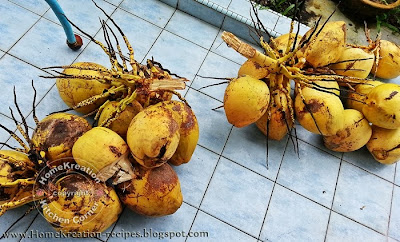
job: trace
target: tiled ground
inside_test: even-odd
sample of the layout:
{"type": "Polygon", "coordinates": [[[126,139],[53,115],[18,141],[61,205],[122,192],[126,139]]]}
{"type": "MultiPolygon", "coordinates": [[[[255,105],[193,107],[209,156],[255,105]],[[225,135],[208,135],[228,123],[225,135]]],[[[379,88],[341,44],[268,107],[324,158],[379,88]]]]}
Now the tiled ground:
{"type": "MultiPolygon", "coordinates": [[[[209,232],[208,238],[197,238],[201,241],[393,241],[400,240],[400,172],[396,170],[396,165],[385,166],[375,162],[366,150],[345,154],[328,151],[323,148],[320,137],[312,134],[298,126],[299,146],[299,158],[294,151],[290,138],[278,142],[269,140],[269,164],[266,168],[266,140],[254,125],[239,130],[229,125],[221,108],[216,111],[210,110],[221,105],[225,85],[198,90],[204,86],[218,81],[199,76],[234,77],[244,58],[220,43],[221,30],[174,9],[156,0],[96,0],[116,20],[125,32],[133,45],[137,59],[141,61],[153,57],[172,71],[190,79],[189,88],[183,93],[198,117],[200,128],[200,141],[191,162],[186,165],[175,168],[180,178],[185,202],[176,214],[161,218],[145,218],[134,214],[125,208],[119,221],[107,231],[111,232],[152,230],[157,231],[209,232]]],[[[92,61],[108,66],[108,59],[95,44],[85,38],[83,48],[75,52],[67,48],[63,31],[44,1],[27,0],[1,0],[0,5],[0,82],[3,87],[0,91],[0,122],[7,127],[14,127],[9,115],[8,106],[12,106],[12,89],[15,85],[24,116],[30,116],[32,95],[29,82],[33,79],[39,92],[37,110],[39,118],[44,118],[46,114],[65,108],[54,86],[54,81],[37,77],[46,73],[39,68],[54,65],[65,65],[78,61],[92,61]]],[[[89,0],[60,1],[68,16],[83,29],[101,39],[99,17],[103,17],[89,0]]],[[[41,216],[34,212],[17,224],[11,232],[54,231],[41,216]]],[[[6,227],[24,213],[26,206],[8,212],[0,218],[0,233],[5,231],[6,227]]],[[[214,0],[233,10],[240,11],[240,3],[246,0],[214,0]]],[[[15,144],[4,131],[0,131],[0,141],[15,144]]],[[[172,238],[173,241],[195,240],[196,238],[181,238],[172,238]]],[[[279,29],[287,27],[287,23],[278,22],[279,29]]],[[[122,240],[103,236],[100,240],[122,240]]],[[[15,242],[21,239],[8,239],[15,242]]]]}

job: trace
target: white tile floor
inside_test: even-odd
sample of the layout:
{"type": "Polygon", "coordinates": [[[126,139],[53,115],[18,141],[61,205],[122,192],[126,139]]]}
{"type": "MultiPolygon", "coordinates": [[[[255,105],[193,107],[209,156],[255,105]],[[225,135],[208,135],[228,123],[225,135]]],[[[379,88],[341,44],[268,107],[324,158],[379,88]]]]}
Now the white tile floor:
{"type": "MultiPolygon", "coordinates": [[[[365,150],[345,155],[325,150],[319,137],[298,127],[300,158],[294,153],[291,141],[286,138],[279,142],[269,140],[269,170],[265,166],[266,140],[254,125],[240,129],[234,128],[227,122],[222,108],[214,112],[210,109],[220,106],[225,85],[198,90],[215,81],[198,76],[233,77],[245,59],[221,43],[221,30],[155,0],[97,0],[123,29],[134,47],[137,60],[141,61],[153,57],[173,72],[186,77],[192,81],[185,96],[198,117],[200,128],[200,141],[191,162],[183,166],[175,168],[181,181],[184,203],[176,214],[161,218],[147,218],[136,215],[128,209],[124,210],[119,221],[107,231],[170,231],[196,232],[205,231],[209,233],[208,238],[194,238],[174,237],[172,241],[268,241],[373,241],[400,240],[400,172],[396,170],[396,165],[385,166],[375,162],[365,150]]],[[[0,82],[3,87],[0,91],[0,122],[10,128],[14,127],[9,115],[8,106],[12,106],[12,89],[15,85],[24,116],[28,116],[31,111],[32,92],[29,85],[33,78],[39,91],[37,111],[40,118],[51,112],[65,108],[54,85],[54,81],[38,78],[44,73],[39,68],[57,64],[66,65],[76,61],[92,61],[109,66],[108,59],[96,45],[85,38],[83,49],[75,52],[67,48],[62,28],[55,20],[47,5],[43,1],[1,0],[0,5],[0,82]]],[[[60,0],[66,14],[82,28],[101,40],[99,17],[103,17],[90,1],[82,0],[71,1],[60,0]]],[[[21,221],[11,232],[53,231],[49,224],[35,211],[21,221]]],[[[0,218],[0,233],[28,207],[25,206],[8,212],[0,218]]],[[[0,141],[15,144],[5,132],[0,131],[0,141]]],[[[225,0],[227,7],[237,8],[236,0],[225,0]]],[[[103,236],[100,240],[124,240],[120,238],[103,236]]],[[[159,237],[145,239],[159,241],[159,237]]],[[[9,241],[18,241],[22,238],[14,238],[9,241]]],[[[277,22],[284,27],[288,24],[277,22]]]]}

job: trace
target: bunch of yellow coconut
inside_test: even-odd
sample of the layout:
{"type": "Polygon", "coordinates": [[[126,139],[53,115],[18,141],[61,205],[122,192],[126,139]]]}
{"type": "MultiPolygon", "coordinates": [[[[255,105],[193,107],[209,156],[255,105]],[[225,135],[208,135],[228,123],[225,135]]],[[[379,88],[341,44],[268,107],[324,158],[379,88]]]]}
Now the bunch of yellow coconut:
{"type": "Polygon", "coordinates": [[[99,46],[109,58],[111,67],[107,68],[97,63],[87,62],[76,63],[66,66],[55,66],[46,68],[58,74],[43,77],[56,79],[56,85],[61,98],[69,108],[50,115],[39,122],[35,112],[36,91],[32,83],[35,94],[33,105],[33,118],[36,124],[35,132],[30,136],[27,123],[20,110],[14,89],[15,104],[23,122],[21,126],[10,111],[21,137],[0,123],[0,127],[6,131],[20,144],[21,148],[3,144],[12,150],[0,150],[0,217],[8,210],[32,202],[36,203],[28,212],[37,207],[49,223],[58,231],[65,233],[75,233],[76,237],[88,236],[94,232],[102,232],[117,220],[124,204],[136,213],[147,216],[163,216],[176,213],[183,201],[179,179],[171,165],[177,166],[189,162],[196,147],[199,136],[199,128],[195,114],[187,103],[176,90],[184,90],[186,79],[172,73],[153,60],[147,60],[146,64],[140,64],[135,60],[133,49],[122,30],[109,15],[94,2],[96,6],[105,14],[121,35],[129,56],[124,56],[116,34],[106,21],[100,20],[107,45],[98,41],[71,22],[71,24],[99,46]],[[95,114],[94,119],[98,123],[97,127],[92,127],[85,118],[64,111],[74,110],[88,116],[95,114]],[[176,95],[182,101],[172,101],[172,95],[176,95]],[[55,69],[63,69],[62,73],[55,69]]]}
{"type": "Polygon", "coordinates": [[[354,46],[346,43],[346,23],[342,21],[324,23],[309,30],[303,37],[294,33],[290,33],[271,39],[268,44],[260,37],[260,43],[263,53],[243,42],[231,33],[224,32],[222,38],[230,47],[249,59],[241,66],[237,78],[231,79],[225,91],[224,108],[228,121],[236,127],[243,127],[253,123],[270,139],[280,140],[293,128],[296,119],[307,131],[322,135],[326,147],[337,152],[348,152],[357,150],[365,145],[377,161],[386,164],[392,164],[400,160],[400,86],[375,80],[375,76],[382,78],[397,78],[400,74],[400,47],[391,42],[379,39],[372,41],[369,37],[369,30],[365,29],[369,46],[354,46]],[[294,83],[294,97],[291,92],[294,83]]]}
{"type": "MultiPolygon", "coordinates": [[[[119,30],[129,51],[129,58],[124,56],[116,38],[117,45],[114,49],[107,40],[107,48],[100,42],[87,35],[110,57],[111,67],[108,69],[96,63],[82,62],[67,66],[48,67],[51,69],[61,68],[64,72],[54,71],[60,75],[46,76],[48,78],[54,78],[61,98],[69,108],[50,115],[39,122],[33,109],[33,117],[37,125],[31,138],[27,123],[20,111],[15,94],[15,103],[22,120],[22,126],[18,123],[11,112],[22,138],[9,129],[0,124],[23,148],[17,148],[4,144],[13,150],[0,150],[0,216],[8,210],[32,202],[55,229],[64,233],[75,233],[76,237],[89,236],[84,233],[103,232],[117,220],[124,204],[136,213],[147,216],[163,216],[176,213],[183,201],[179,179],[171,165],[177,166],[189,162],[196,147],[199,136],[199,128],[195,114],[187,103],[176,90],[184,89],[186,79],[178,76],[163,68],[160,63],[150,60],[144,66],[134,59],[133,50],[124,34],[111,18],[107,15],[119,30]],[[92,127],[85,118],[64,112],[68,110],[75,110],[87,116],[94,114],[97,127],[92,127]],[[181,101],[171,100],[174,93],[181,101]],[[128,70],[127,59],[132,69],[128,70]]],[[[103,30],[105,34],[112,30],[103,20],[103,30]]]]}
{"type": "MultiPolygon", "coordinates": [[[[35,202],[48,222],[57,230],[67,233],[102,232],[115,222],[123,209],[120,201],[135,212],[147,216],[163,216],[172,214],[178,210],[183,200],[178,176],[169,164],[176,166],[189,162],[197,144],[199,132],[196,116],[188,105],[181,101],[165,100],[149,106],[143,109],[140,104],[136,103],[139,108],[125,109],[109,128],[101,127],[93,127],[82,117],[67,113],[55,113],[38,122],[31,139],[19,125],[26,143],[15,134],[11,134],[22,145],[24,149],[0,150],[1,175],[0,182],[0,215],[8,210],[30,202],[35,202]]],[[[104,108],[103,113],[109,110],[104,108]]]]}

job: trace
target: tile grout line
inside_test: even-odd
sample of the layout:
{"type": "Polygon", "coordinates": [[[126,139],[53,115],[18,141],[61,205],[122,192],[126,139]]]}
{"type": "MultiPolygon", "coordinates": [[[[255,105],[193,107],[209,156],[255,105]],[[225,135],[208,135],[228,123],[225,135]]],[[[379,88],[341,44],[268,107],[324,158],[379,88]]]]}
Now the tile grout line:
{"type": "MultiPolygon", "coordinates": [[[[72,31],[76,34],[80,35],[80,37],[82,37],[88,40],[89,41],[88,43],[92,42],[91,41],[89,38],[84,35],[78,30],[75,28],[73,28],[77,30],[72,31]]],[[[45,14],[43,15],[43,19],[44,19],[53,23],[57,25],[62,27],[62,26],[59,21],[55,21],[51,19],[44,16],[45,14]]],[[[104,3],[106,3],[115,7],[115,8],[111,14],[109,14],[110,16],[115,13],[115,11],[119,8],[112,4],[111,4],[105,0],[99,0],[102,1],[104,3]]],[[[100,30],[96,32],[93,36],[93,37],[97,35],[102,28],[100,26],[100,30]]],[[[108,22],[108,19],[105,21],[108,22]]],[[[138,17],[135,15],[134,15],[134,16],[138,17]]],[[[85,48],[86,50],[86,47],[85,48]]]]}
{"type": "MultiPolygon", "coordinates": [[[[258,236],[257,240],[262,240],[260,239],[262,232],[263,228],[265,224],[267,215],[269,210],[269,207],[271,203],[275,187],[277,183],[277,181],[282,164],[285,156],[286,151],[289,145],[289,136],[286,141],[286,144],[283,152],[282,155],[281,161],[279,165],[277,173],[275,179],[275,181],[273,181],[273,185],[270,196],[265,212],[263,220],[261,224],[260,230],[258,236]]],[[[268,137],[266,137],[267,141],[268,143],[268,137]]]]}
{"type": "MultiPolygon", "coordinates": [[[[222,157],[223,151],[224,151],[231,134],[233,129],[233,126],[231,126],[228,136],[220,153],[216,164],[209,180],[206,188],[204,192],[198,208],[194,217],[191,225],[189,229],[189,233],[190,232],[193,226],[199,212],[200,211],[205,212],[199,208],[201,207],[208,189],[210,185],[212,179],[214,175],[222,157]]],[[[203,94],[203,93],[191,87],[202,67],[203,66],[206,59],[211,51],[213,45],[217,39],[218,38],[218,34],[215,36],[213,43],[208,50],[201,64],[200,65],[198,70],[194,77],[194,78],[189,87],[190,88],[198,92],[203,94]]],[[[226,17],[224,16],[223,20],[220,27],[219,28],[218,33],[220,32],[221,30],[226,17]]],[[[207,94],[205,94],[205,95],[210,97],[220,102],[222,102],[221,101],[213,97],[212,97],[207,94]]],[[[231,225],[233,227],[244,233],[249,235],[249,234],[231,225]]],[[[176,8],[177,10],[179,6],[179,0],[178,0],[176,8]]],[[[185,93],[184,97],[187,97],[186,96],[189,91],[189,90],[185,93]]],[[[231,0],[228,6],[228,8],[232,1],[233,0],[231,0]]],[[[211,216],[216,218],[215,216],[210,214],[211,216]]],[[[186,237],[185,242],[188,241],[186,237]]],[[[222,221],[225,223],[227,222],[222,221]]],[[[255,238],[254,236],[251,237],[255,238]]]]}
{"type": "Polygon", "coordinates": [[[368,170],[367,169],[353,163],[343,158],[344,157],[344,153],[339,157],[334,154],[330,153],[330,152],[319,147],[311,143],[310,143],[304,139],[300,138],[297,139],[300,140],[305,143],[325,153],[338,159],[340,159],[344,161],[344,162],[360,169],[383,180],[390,183],[395,185],[396,186],[400,187],[400,185],[398,185],[393,181],[387,180],[387,179],[376,174],[368,170]]]}
{"type": "Polygon", "coordinates": [[[111,2],[108,0],[102,0],[116,7],[117,7],[125,0],[121,0],[121,2],[117,4],[115,4],[111,2]]]}
{"type": "MultiPolygon", "coordinates": [[[[203,201],[211,181],[213,177],[220,160],[222,156],[222,154],[225,148],[228,141],[233,128],[233,126],[231,126],[228,136],[226,140],[223,148],[218,156],[219,156],[216,164],[209,180],[206,188],[204,192],[198,208],[191,224],[189,231],[190,232],[192,228],[197,216],[200,209],[200,207],[203,201]]],[[[210,52],[213,45],[217,39],[218,38],[218,34],[217,34],[213,42],[207,52],[194,77],[190,85],[188,90],[185,94],[184,96],[185,98],[191,88],[196,91],[203,94],[203,93],[191,87],[201,69],[204,64],[204,63],[210,52]]],[[[221,31],[223,23],[224,22],[226,17],[224,16],[220,27],[219,28],[218,33],[221,31]]],[[[177,0],[176,10],[178,10],[179,6],[179,0],[177,0]]],[[[220,102],[219,100],[212,97],[208,95],[206,95],[220,102]]],[[[232,0],[231,0],[227,7],[231,4],[232,0]]],[[[186,237],[185,242],[186,242],[187,238],[186,237]]]]}
{"type": "Polygon", "coordinates": [[[364,168],[351,162],[344,159],[343,160],[344,162],[348,164],[358,168],[378,178],[380,178],[380,179],[390,183],[396,186],[400,187],[400,185],[395,184],[395,181],[391,181],[376,174],[371,172],[364,168]]]}
{"type": "Polygon", "coordinates": [[[7,55],[7,54],[10,55],[9,52],[23,37],[25,37],[26,34],[39,22],[42,18],[42,16],[41,16],[22,36],[17,40],[16,41],[5,53],[3,56],[3,57],[7,55]]]}
{"type": "MultiPolygon", "coordinates": [[[[382,235],[384,235],[383,233],[376,230],[362,223],[351,218],[346,215],[332,209],[331,209],[325,205],[313,200],[305,195],[302,194],[282,184],[278,182],[276,182],[276,184],[308,200],[318,205],[338,214],[361,225],[382,235]]],[[[222,156],[224,158],[246,169],[262,177],[271,181],[271,182],[275,182],[273,180],[261,174],[254,171],[247,167],[246,167],[239,163],[229,158],[222,156]]],[[[286,141],[289,142],[289,140],[286,141]]]]}
{"type": "MultiPolygon", "coordinates": [[[[39,211],[31,221],[24,232],[26,234],[29,229],[34,222],[38,216],[39,215],[39,211]]],[[[19,241],[22,241],[24,239],[22,236],[19,241]]]]}
{"type": "Polygon", "coordinates": [[[41,15],[21,5],[10,0],[6,0],[9,2],[22,8],[34,14],[39,16],[43,16],[50,8],[50,7],[47,8],[45,12],[41,15]]]}
{"type": "Polygon", "coordinates": [[[258,238],[245,231],[231,224],[230,223],[223,220],[208,212],[191,204],[187,202],[184,202],[188,205],[192,207],[197,209],[197,210],[202,212],[215,219],[235,229],[238,231],[243,233],[255,239],[257,239],[258,238]]]}
{"type": "MultiPolygon", "coordinates": [[[[305,195],[302,194],[278,182],[275,183],[290,191],[316,204],[340,215],[356,223],[373,231],[382,235],[384,235],[384,234],[362,223],[351,218],[346,215],[332,209],[328,207],[327,206],[313,200],[305,195]]],[[[222,157],[256,174],[262,177],[271,181],[271,182],[275,182],[273,180],[267,177],[266,176],[256,172],[245,166],[229,158],[222,155],[220,156],[222,157]]],[[[209,149],[208,148],[198,144],[201,147],[206,149],[215,154],[220,155],[216,153],[216,152],[209,149]]],[[[289,143],[289,140],[285,141],[289,143]]],[[[343,161],[347,163],[344,159],[343,161]]]]}
{"type": "MultiPolygon", "coordinates": [[[[165,28],[168,24],[172,18],[175,14],[177,10],[178,9],[175,9],[171,16],[168,20],[164,27],[160,29],[162,30],[160,32],[159,34],[156,39],[155,39],[150,47],[140,62],[141,63],[145,60],[147,56],[150,52],[152,48],[153,48],[155,44],[159,39],[161,35],[165,30],[165,28]]],[[[119,9],[122,9],[124,11],[125,11],[130,14],[133,14],[129,12],[121,8],[119,9]]],[[[158,27],[160,26],[154,25],[156,26],[158,27]]],[[[138,17],[135,15],[134,15],[134,16],[138,17]]],[[[152,22],[153,26],[154,24],[152,22]]]]}
{"type": "MultiPolygon", "coordinates": [[[[126,207],[124,204],[123,209],[118,217],[117,221],[115,222],[113,228],[111,230],[110,235],[112,234],[121,218],[124,212],[127,207],[126,207]]],[[[108,236],[106,240],[105,241],[105,242],[109,242],[107,241],[109,240],[111,236],[108,236]]]]}
{"type": "MultiPolygon", "coordinates": [[[[113,225],[112,230],[111,228],[111,233],[113,232],[126,208],[126,206],[123,206],[123,208],[117,220],[113,225]]],[[[86,46],[77,56],[73,61],[72,63],[74,63],[79,57],[86,49],[89,45],[91,43],[93,43],[94,42],[90,40],[90,41],[86,46]]],[[[122,0],[117,6],[113,4],[110,5],[115,6],[115,8],[111,14],[109,14],[110,17],[118,10],[120,5],[121,5],[124,0],[122,0]]],[[[102,29],[102,27],[100,27],[98,31],[93,35],[93,39],[102,29]]],[[[108,242],[108,241],[110,238],[110,236],[108,236],[105,241],[99,238],[96,239],[103,241],[104,242],[108,242]]],[[[110,21],[109,20],[108,17],[106,22],[110,21]]],[[[108,3],[107,0],[106,2],[108,3]]]]}
{"type": "Polygon", "coordinates": [[[335,187],[332,200],[331,206],[329,212],[328,220],[327,224],[326,229],[324,240],[324,242],[326,242],[329,228],[331,218],[332,210],[334,202],[337,189],[337,187],[339,179],[342,163],[343,161],[344,153],[342,153],[341,161],[340,162],[337,177],[335,185],[335,187]]]}
{"type": "MultiPolygon", "coordinates": [[[[50,74],[50,73],[42,69],[17,57],[13,55],[9,54],[11,56],[32,66],[45,72],[50,74]]],[[[39,101],[35,106],[36,107],[40,104],[47,95],[55,85],[56,84],[53,84],[46,93],[39,101]]],[[[87,47],[91,41],[90,39],[88,43],[85,47],[77,56],[72,62],[73,63],[83,52],[87,47]]],[[[25,231],[26,233],[28,230],[32,225],[38,216],[38,214],[37,214],[25,231]]],[[[27,114],[26,118],[34,111],[32,110],[27,114]]],[[[101,29],[101,26],[100,29],[96,32],[95,36],[101,29]]],[[[10,136],[6,142],[7,142],[10,140],[11,136],[10,136]]],[[[115,12],[117,8],[115,8],[113,12],[113,13],[115,12]]],[[[48,10],[43,14],[43,15],[47,13],[48,10]]],[[[34,24],[35,25],[42,17],[34,24]]],[[[9,118],[6,114],[5,116],[9,118]]],[[[112,15],[111,13],[110,17],[112,15]]],[[[32,25],[31,29],[33,27],[32,25]]],[[[27,33],[29,31],[28,29],[27,33]]],[[[11,46],[10,50],[12,48],[11,46]]],[[[114,227],[116,224],[115,222],[115,224],[114,227]]],[[[21,239],[20,242],[22,239],[21,237],[21,239]]],[[[100,240],[102,241],[101,238],[100,240]]],[[[122,215],[122,212],[121,213],[122,215]]]]}
{"type": "MultiPolygon", "coordinates": [[[[233,126],[231,126],[228,136],[224,144],[224,146],[218,159],[213,171],[209,180],[206,188],[204,192],[198,208],[195,215],[191,225],[189,229],[189,232],[191,232],[191,230],[195,221],[203,201],[204,201],[205,196],[210,185],[212,179],[220,162],[222,155],[221,155],[223,152],[229,139],[231,132],[232,132],[233,126]]],[[[187,241],[187,237],[185,240],[185,242],[187,241]]]]}
{"type": "MultiPolygon", "coordinates": [[[[7,54],[9,54],[9,51],[24,37],[38,22],[43,18],[44,18],[43,16],[51,9],[49,8],[41,15],[39,15],[35,13],[37,16],[41,16],[39,18],[27,31],[17,40],[16,41],[6,52],[5,50],[5,55],[3,57],[7,54]]],[[[19,5],[9,1],[7,1],[19,7],[24,8],[19,5]]]]}
{"type": "MultiPolygon", "coordinates": [[[[129,12],[129,11],[122,8],[118,8],[121,10],[133,16],[138,18],[159,28],[162,29],[162,30],[172,34],[185,40],[193,44],[206,50],[208,50],[207,48],[202,46],[197,43],[196,43],[191,40],[184,37],[169,30],[165,28],[169,22],[170,22],[171,18],[168,20],[164,27],[161,27],[147,20],[142,18],[143,17],[138,16],[133,13],[129,12]]],[[[183,13],[188,14],[176,8],[175,9],[172,15],[173,16],[177,10],[183,13]]],[[[229,58],[223,57],[231,61],[233,60],[228,59],[229,58]]],[[[189,16],[193,17],[192,15],[189,16]]],[[[142,62],[144,60],[143,58],[142,62]]],[[[224,56],[220,56],[222,57],[224,56]]],[[[217,35],[218,37],[218,34],[217,35]]]]}
{"type": "MultiPolygon", "coordinates": [[[[95,43],[89,39],[85,36],[80,36],[84,38],[89,41],[88,42],[86,45],[78,54],[73,60],[71,63],[72,65],[88,47],[90,43],[95,43]]],[[[35,106],[35,108],[42,102],[49,92],[53,89],[56,84],[57,83],[54,83],[45,94],[37,103],[35,106]]],[[[10,54],[8,54],[38,69],[50,74],[51,76],[51,73],[38,67],[33,64],[27,62],[17,57],[10,54]]],[[[93,35],[93,38],[100,32],[102,28],[100,27],[98,31],[93,35]]],[[[32,114],[33,110],[31,110],[26,117],[26,118],[30,116],[32,114]]],[[[114,14],[117,9],[117,6],[110,15],[111,16],[114,14]]],[[[46,18],[43,18],[49,21],[54,23],[54,22],[46,18]]],[[[75,33],[82,35],[83,34],[78,31],[78,32],[75,33]]],[[[6,116],[8,117],[7,114],[6,116]]],[[[114,4],[113,6],[115,6],[114,4]]],[[[107,20],[108,22],[108,19],[107,20]]]]}
{"type": "MultiPolygon", "coordinates": [[[[149,49],[147,53],[144,56],[141,62],[140,63],[144,61],[144,60],[159,38],[164,29],[163,27],[162,30],[158,36],[154,41],[152,45],[149,49]]],[[[124,208],[117,220],[114,224],[113,229],[112,227],[111,234],[114,231],[120,220],[120,219],[126,208],[126,206],[124,206],[124,208]]],[[[124,1],[125,0],[121,1],[110,16],[111,16],[119,9],[121,9],[120,6],[124,1]]],[[[175,13],[176,10],[175,10],[168,21],[165,26],[168,24],[172,17],[175,13]]],[[[108,242],[110,238],[110,235],[106,240],[105,242],[108,242]]],[[[99,32],[101,29],[100,27],[100,29],[99,32]]]]}
{"type": "MultiPolygon", "coordinates": [[[[390,224],[391,220],[391,216],[393,205],[394,194],[395,186],[393,185],[392,191],[391,202],[389,212],[389,216],[387,230],[386,235],[389,236],[390,224]]],[[[396,177],[397,165],[396,164],[394,175],[394,180],[396,177]]]]}

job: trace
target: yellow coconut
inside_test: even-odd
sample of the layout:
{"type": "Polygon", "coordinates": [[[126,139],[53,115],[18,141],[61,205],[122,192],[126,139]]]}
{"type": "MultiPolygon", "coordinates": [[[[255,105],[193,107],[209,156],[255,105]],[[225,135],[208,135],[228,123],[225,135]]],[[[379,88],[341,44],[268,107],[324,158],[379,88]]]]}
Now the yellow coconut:
{"type": "MultiPolygon", "coordinates": [[[[343,21],[333,21],[326,24],[320,32],[319,31],[321,27],[319,25],[317,30],[314,34],[315,39],[305,45],[297,54],[298,58],[303,58],[314,67],[320,67],[328,65],[335,62],[339,59],[346,47],[346,23],[343,21]],[[315,35],[319,32],[318,36],[315,37],[315,35]]],[[[310,34],[315,30],[311,29],[302,37],[302,42],[309,38],[310,34]]]]}
{"type": "MultiPolygon", "coordinates": [[[[128,104],[126,107],[119,115],[108,127],[110,129],[114,131],[122,137],[125,137],[128,129],[129,125],[133,118],[138,113],[143,110],[142,106],[141,105],[138,101],[132,101],[134,102],[128,104]]],[[[99,124],[103,124],[108,118],[112,118],[109,116],[118,108],[119,104],[119,102],[115,101],[111,101],[106,105],[101,113],[101,114],[98,121],[99,124]]]]}
{"type": "Polygon", "coordinates": [[[86,232],[103,232],[113,224],[117,219],[122,210],[122,206],[114,189],[105,185],[104,183],[98,183],[93,180],[91,180],[89,176],[81,174],[71,174],[62,178],[56,182],[54,191],[52,193],[51,199],[40,202],[45,219],[52,225],[55,230],[65,233],[75,232],[77,237],[84,237],[86,232]]]}
{"type": "Polygon", "coordinates": [[[27,155],[16,151],[6,150],[0,150],[0,215],[9,209],[18,207],[30,202],[34,200],[31,198],[35,173],[36,171],[35,166],[30,160],[27,155]]]}
{"type": "Polygon", "coordinates": [[[372,69],[372,73],[381,78],[390,79],[395,78],[400,75],[400,46],[396,45],[396,44],[386,40],[380,40],[379,47],[380,45],[379,53],[378,68],[374,65],[372,69]]]}
{"type": "MultiPolygon", "coordinates": [[[[285,52],[287,48],[289,42],[289,38],[291,38],[291,44],[289,47],[289,52],[292,48],[295,40],[296,34],[296,33],[289,33],[281,35],[280,36],[274,39],[274,43],[272,46],[274,50],[283,55],[285,52]]],[[[297,47],[300,42],[302,38],[302,36],[298,34],[295,47],[297,47]]]]}
{"type": "Polygon", "coordinates": [[[372,128],[372,134],[371,138],[367,144],[368,149],[377,161],[383,164],[393,164],[400,160],[400,129],[386,129],[374,126],[372,128]]]}
{"type": "Polygon", "coordinates": [[[330,65],[330,68],[336,72],[336,74],[345,76],[361,78],[367,78],[371,70],[374,63],[374,58],[375,56],[373,52],[369,52],[366,50],[359,48],[351,47],[347,47],[343,52],[339,59],[336,62],[338,63],[330,65]]]}
{"type": "MultiPolygon", "coordinates": [[[[110,85],[102,83],[95,79],[91,79],[67,78],[59,78],[55,81],[61,98],[69,107],[73,107],[82,101],[94,96],[102,94],[106,89],[110,88],[110,85]]],[[[102,77],[102,73],[98,71],[88,70],[81,70],[70,68],[65,69],[63,73],[69,75],[77,75],[77,74],[90,76],[95,77],[102,77]]],[[[85,106],[77,109],[76,111],[86,114],[91,112],[98,108],[101,104],[105,102],[106,98],[102,98],[90,105],[85,106]]],[[[75,67],[86,68],[97,68],[106,69],[106,68],[96,63],[84,62],[79,63],[75,63],[71,66],[75,67]]]]}
{"type": "Polygon", "coordinates": [[[72,148],[77,139],[86,132],[91,129],[91,125],[83,118],[76,115],[65,113],[57,113],[48,116],[44,119],[40,121],[32,136],[32,141],[35,146],[46,152],[46,157],[52,166],[56,166],[63,163],[72,161],[72,148]]]}
{"type": "Polygon", "coordinates": [[[274,140],[281,140],[288,132],[288,127],[291,128],[293,127],[293,122],[290,113],[289,104],[286,95],[279,89],[272,92],[271,97],[270,109],[258,120],[256,121],[256,125],[259,129],[264,135],[268,135],[268,138],[274,140]],[[269,122],[268,121],[268,113],[272,114],[271,115],[269,122]],[[268,122],[268,134],[267,131],[267,121],[268,122]]]}
{"type": "Polygon", "coordinates": [[[152,169],[145,169],[140,166],[135,166],[135,170],[136,178],[118,185],[119,196],[124,204],[133,211],[142,215],[155,217],[169,215],[175,213],[181,205],[183,201],[179,180],[177,175],[170,165],[164,163],[162,166],[152,169]]]}
{"type": "MultiPolygon", "coordinates": [[[[342,130],[344,123],[344,108],[339,97],[334,94],[320,91],[309,87],[306,87],[301,90],[302,96],[300,94],[298,90],[295,100],[295,111],[297,119],[302,126],[309,131],[317,134],[321,134],[327,136],[335,135],[337,131],[342,130]],[[302,98],[303,95],[304,101],[302,98]]],[[[318,86],[322,87],[329,82],[318,81],[314,81],[318,86]]]]}
{"type": "Polygon", "coordinates": [[[166,108],[160,105],[153,105],[143,110],[134,117],[128,129],[126,139],[132,154],[136,161],[143,166],[148,168],[152,168],[160,166],[169,160],[175,152],[178,146],[180,138],[180,120],[175,117],[177,114],[166,108]]]}
{"type": "Polygon", "coordinates": [[[165,101],[167,102],[162,102],[156,105],[164,107],[168,109],[173,113],[175,118],[180,124],[179,132],[180,134],[180,138],[178,146],[173,156],[169,159],[169,163],[177,166],[189,162],[192,156],[197,145],[198,140],[199,136],[199,128],[198,124],[197,119],[193,111],[189,106],[182,102],[178,101],[165,101]]]}
{"type": "Polygon", "coordinates": [[[116,133],[108,128],[100,127],[95,127],[87,132],[78,139],[73,146],[72,153],[76,163],[83,167],[87,168],[86,172],[89,174],[94,173],[99,180],[105,181],[112,177],[117,177],[113,184],[116,184],[131,179],[133,173],[130,162],[128,158],[129,152],[128,144],[116,133]]]}
{"type": "Polygon", "coordinates": [[[366,118],[375,125],[383,128],[390,129],[395,129],[400,128],[400,85],[391,83],[387,83],[378,86],[372,89],[367,96],[366,104],[364,106],[362,111],[366,118]]]}
{"type": "Polygon", "coordinates": [[[267,69],[262,67],[257,63],[250,60],[246,60],[242,65],[239,70],[238,73],[238,77],[244,76],[247,75],[252,77],[256,79],[260,79],[264,78],[268,75],[268,71],[267,69]]]}
{"type": "Polygon", "coordinates": [[[329,136],[324,136],[324,144],[328,149],[339,152],[349,152],[357,150],[364,146],[369,140],[372,134],[372,130],[368,122],[362,113],[356,110],[352,109],[345,109],[344,112],[344,125],[343,129],[339,130],[335,135],[329,136]]]}
{"type": "Polygon", "coordinates": [[[270,97],[269,89],[266,83],[262,81],[249,76],[244,76],[232,80],[229,84],[225,91],[224,100],[224,107],[228,122],[232,124],[237,127],[243,127],[255,122],[266,112],[269,103],[270,97]]]}
{"type": "Polygon", "coordinates": [[[349,92],[348,98],[347,101],[347,106],[348,108],[355,109],[361,112],[362,112],[363,107],[365,104],[368,93],[375,87],[379,85],[383,84],[383,82],[377,81],[371,81],[373,80],[365,82],[365,84],[360,84],[356,85],[355,90],[355,92],[349,92]]]}

